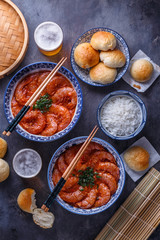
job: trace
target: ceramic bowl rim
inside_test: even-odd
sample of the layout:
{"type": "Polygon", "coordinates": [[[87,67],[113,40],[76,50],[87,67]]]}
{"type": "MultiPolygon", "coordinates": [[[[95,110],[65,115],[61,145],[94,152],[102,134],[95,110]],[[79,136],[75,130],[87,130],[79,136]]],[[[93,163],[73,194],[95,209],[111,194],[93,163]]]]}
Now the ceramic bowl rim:
{"type": "Polygon", "coordinates": [[[97,109],[97,121],[100,128],[105,134],[113,139],[118,140],[127,140],[132,138],[136,136],[141,132],[145,125],[147,118],[147,114],[146,107],[144,103],[140,97],[136,94],[132,92],[125,90],[116,90],[118,91],[114,91],[108,94],[101,100],[97,109]],[[101,110],[103,106],[106,102],[106,101],[112,97],[120,95],[121,96],[122,96],[122,95],[126,96],[126,95],[134,99],[138,104],[139,105],[142,112],[142,120],[140,125],[136,130],[136,131],[131,134],[127,136],[115,136],[111,134],[107,131],[104,128],[101,122],[101,116],[100,118],[101,110]],[[142,103],[142,107],[141,105],[142,103]]]}
{"type": "MultiPolygon", "coordinates": [[[[112,203],[108,207],[107,205],[109,202],[101,207],[97,208],[96,207],[97,211],[92,212],[91,209],[80,209],[82,211],[78,212],[78,210],[79,208],[75,208],[68,204],[62,205],[64,204],[60,202],[58,198],[56,198],[56,201],[65,209],[73,213],[80,215],[92,215],[97,214],[104,211],[113,205],[117,200],[120,196],[123,190],[125,183],[125,169],[123,161],[119,153],[118,152],[111,144],[104,140],[96,137],[95,136],[92,140],[94,143],[94,140],[99,142],[100,142],[109,146],[114,152],[118,157],[122,165],[122,170],[121,175],[123,172],[123,178],[121,179],[122,183],[119,194],[115,198],[112,203]],[[107,206],[105,209],[104,206],[107,206]],[[103,209],[100,208],[104,207],[103,208],[103,209]],[[69,206],[66,206],[67,205],[69,206]]],[[[73,146],[75,143],[76,145],[77,140],[85,140],[87,137],[88,136],[79,136],[81,137],[76,137],[69,140],[62,144],[54,153],[49,163],[47,173],[47,180],[50,191],[52,191],[52,188],[50,182],[50,171],[53,171],[54,166],[57,159],[56,159],[54,163],[54,159],[58,152],[64,147],[67,147],[71,142],[73,146]]],[[[59,155],[62,153],[57,154],[59,155]]],[[[83,142],[85,141],[81,141],[83,142]]]]}
{"type": "MultiPolygon", "coordinates": [[[[72,127],[70,127],[66,133],[64,133],[60,136],[58,136],[54,139],[46,139],[48,140],[42,139],[38,139],[38,137],[43,137],[43,136],[31,134],[28,132],[24,130],[26,129],[21,128],[24,133],[26,132],[29,135],[33,136],[33,139],[27,136],[24,136],[16,127],[15,130],[18,134],[26,139],[36,142],[52,142],[57,140],[63,137],[69,133],[75,126],[80,118],[82,112],[83,104],[83,96],[81,88],[79,83],[77,79],[74,75],[70,70],[63,66],[61,66],[62,69],[69,73],[73,77],[75,81],[78,86],[78,88],[80,92],[80,103],[79,114],[72,127]]],[[[41,64],[50,64],[54,66],[58,63],[46,61],[38,61],[40,62],[35,62],[27,65],[22,68],[14,74],[7,85],[6,89],[5,90],[3,101],[3,107],[6,118],[8,122],[9,123],[10,123],[8,117],[8,116],[5,105],[6,103],[5,99],[7,94],[8,89],[11,83],[14,81],[15,77],[23,71],[26,69],[24,68],[30,67],[34,65],[41,64]]],[[[71,124],[74,118],[73,116],[71,123],[70,121],[70,125],[71,124]]],[[[23,78],[20,78],[17,82],[21,79],[23,78]]],[[[65,129],[61,131],[62,133],[65,129]]],[[[24,75],[26,76],[28,73],[24,75]]],[[[31,72],[32,71],[28,72],[31,73],[31,72]]],[[[64,76],[66,75],[64,74],[63,74],[64,76]]],[[[71,81],[70,78],[69,81],[71,81]]],[[[69,126],[68,124],[67,128],[69,126]]],[[[55,135],[50,136],[51,137],[55,135]]],[[[68,78],[67,75],[66,77],[68,78]]],[[[13,93],[13,90],[12,91],[13,93]]]]}
{"type": "Polygon", "coordinates": [[[70,60],[72,68],[76,76],[82,81],[89,85],[96,87],[106,87],[111,85],[119,81],[123,76],[126,72],[129,66],[130,62],[130,54],[128,45],[123,37],[116,31],[111,29],[112,28],[104,27],[95,27],[90,29],[89,29],[85,31],[80,35],[77,37],[72,46],[70,54],[70,60]],[[72,61],[72,55],[73,49],[77,41],[85,34],[90,31],[95,30],[101,29],[108,30],[113,32],[123,39],[124,43],[123,45],[127,45],[124,47],[126,47],[128,54],[127,63],[126,68],[123,74],[115,81],[115,79],[112,83],[104,84],[96,83],[94,84],[91,82],[86,81],[79,76],[74,69],[74,67],[72,61]]]}

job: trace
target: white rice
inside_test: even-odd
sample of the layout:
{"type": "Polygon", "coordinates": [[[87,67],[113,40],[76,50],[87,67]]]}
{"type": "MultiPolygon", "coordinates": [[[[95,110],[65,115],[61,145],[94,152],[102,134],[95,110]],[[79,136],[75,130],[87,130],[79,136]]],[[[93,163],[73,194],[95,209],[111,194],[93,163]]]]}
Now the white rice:
{"type": "Polygon", "coordinates": [[[138,128],[141,123],[142,119],[142,113],[139,105],[131,97],[123,96],[117,96],[109,99],[103,106],[101,112],[101,122],[103,126],[111,135],[118,136],[127,136],[132,134],[138,128]]]}

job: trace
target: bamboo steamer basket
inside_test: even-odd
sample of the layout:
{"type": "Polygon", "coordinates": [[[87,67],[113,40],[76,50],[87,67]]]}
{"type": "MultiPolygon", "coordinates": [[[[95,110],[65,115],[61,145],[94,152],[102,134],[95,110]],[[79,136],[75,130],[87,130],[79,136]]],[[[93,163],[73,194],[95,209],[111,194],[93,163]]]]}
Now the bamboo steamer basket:
{"type": "Polygon", "coordinates": [[[22,61],[26,53],[28,45],[29,36],[27,24],[23,15],[19,9],[12,1],[8,0],[0,0],[0,78],[2,78],[6,75],[10,74],[11,72],[15,70],[22,61]]]}

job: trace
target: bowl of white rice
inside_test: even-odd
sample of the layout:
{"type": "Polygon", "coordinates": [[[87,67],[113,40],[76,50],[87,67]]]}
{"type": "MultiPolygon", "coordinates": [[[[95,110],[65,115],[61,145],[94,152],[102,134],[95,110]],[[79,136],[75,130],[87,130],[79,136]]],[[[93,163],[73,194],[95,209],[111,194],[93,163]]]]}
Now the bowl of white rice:
{"type": "Polygon", "coordinates": [[[97,117],[98,123],[102,131],[107,135],[113,139],[122,140],[126,140],[132,138],[141,132],[146,122],[147,115],[146,110],[146,108],[142,100],[135,94],[131,92],[122,90],[118,90],[120,91],[116,91],[112,92],[104,97],[99,106],[97,112],[97,117]]]}

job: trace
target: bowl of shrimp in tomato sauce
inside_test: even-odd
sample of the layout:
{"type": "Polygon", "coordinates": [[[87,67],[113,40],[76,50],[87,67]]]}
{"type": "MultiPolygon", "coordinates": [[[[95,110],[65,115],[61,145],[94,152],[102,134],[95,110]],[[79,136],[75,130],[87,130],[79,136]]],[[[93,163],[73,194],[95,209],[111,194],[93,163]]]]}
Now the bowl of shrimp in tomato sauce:
{"type": "MultiPolygon", "coordinates": [[[[17,132],[24,137],[34,141],[45,142],[56,140],[64,136],[74,127],[78,120],[80,116],[82,108],[82,94],[80,86],[77,80],[73,74],[67,69],[65,67],[61,67],[60,69],[48,84],[39,97],[22,119],[16,128],[17,132]]],[[[17,114],[29,99],[43,81],[48,75],[53,68],[55,67],[56,63],[46,62],[40,62],[31,64],[23,68],[13,76],[7,87],[4,98],[4,108],[7,119],[10,123],[17,114]]]]}
{"type": "MultiPolygon", "coordinates": [[[[56,199],[60,205],[69,211],[81,215],[90,215],[94,214],[99,213],[107,209],[117,200],[121,193],[125,182],[125,171],[123,163],[121,158],[117,151],[107,142],[101,139],[97,138],[93,138],[74,169],[60,192],[56,199]]],[[[70,140],[65,143],[60,147],[57,150],[54,154],[49,164],[48,171],[48,184],[51,192],[60,179],[62,175],[78,151],[87,137],[78,137],[70,140]]]]}

